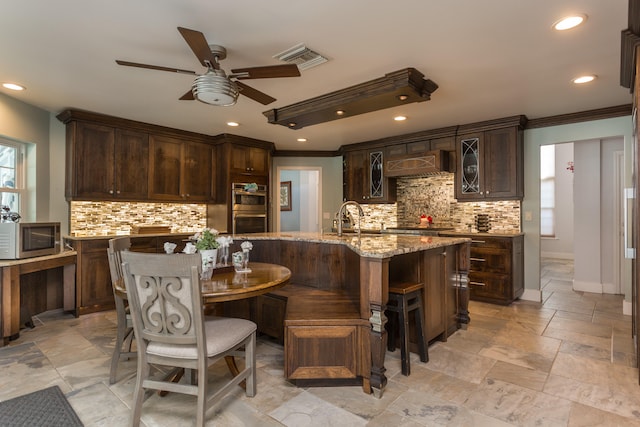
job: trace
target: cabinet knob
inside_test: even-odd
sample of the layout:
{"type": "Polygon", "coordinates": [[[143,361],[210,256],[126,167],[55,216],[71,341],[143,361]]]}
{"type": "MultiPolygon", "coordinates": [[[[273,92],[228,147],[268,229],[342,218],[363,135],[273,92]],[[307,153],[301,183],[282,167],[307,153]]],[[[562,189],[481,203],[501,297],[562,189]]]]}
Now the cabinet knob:
{"type": "Polygon", "coordinates": [[[116,194],[120,194],[121,192],[122,191],[118,190],[117,189],[116,194]]]}
{"type": "Polygon", "coordinates": [[[113,190],[109,190],[109,192],[108,190],[109,194],[113,194],[112,195],[114,194],[113,190]]]}
{"type": "Polygon", "coordinates": [[[488,189],[485,193],[487,195],[491,194],[490,193],[488,189]]]}

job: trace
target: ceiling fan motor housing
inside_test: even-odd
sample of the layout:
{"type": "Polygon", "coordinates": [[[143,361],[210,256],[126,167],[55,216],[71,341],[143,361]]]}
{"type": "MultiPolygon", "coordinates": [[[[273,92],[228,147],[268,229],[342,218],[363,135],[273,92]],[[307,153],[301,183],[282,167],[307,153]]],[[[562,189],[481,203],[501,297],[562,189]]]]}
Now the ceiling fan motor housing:
{"type": "Polygon", "coordinates": [[[235,104],[239,95],[239,91],[237,85],[227,77],[223,70],[210,69],[204,74],[197,77],[192,86],[192,91],[195,98],[204,103],[219,106],[231,106],[235,104]]]}

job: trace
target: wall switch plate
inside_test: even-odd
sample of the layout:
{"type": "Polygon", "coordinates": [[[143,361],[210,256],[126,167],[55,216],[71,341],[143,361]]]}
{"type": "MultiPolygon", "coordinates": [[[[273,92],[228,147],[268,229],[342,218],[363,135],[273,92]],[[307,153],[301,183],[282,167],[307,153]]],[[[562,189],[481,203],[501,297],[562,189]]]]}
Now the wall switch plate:
{"type": "Polygon", "coordinates": [[[525,211],[524,220],[527,221],[532,221],[532,212],[530,211],[525,211]]]}
{"type": "Polygon", "coordinates": [[[330,219],[330,213],[328,212],[323,212],[323,219],[330,219]]]}

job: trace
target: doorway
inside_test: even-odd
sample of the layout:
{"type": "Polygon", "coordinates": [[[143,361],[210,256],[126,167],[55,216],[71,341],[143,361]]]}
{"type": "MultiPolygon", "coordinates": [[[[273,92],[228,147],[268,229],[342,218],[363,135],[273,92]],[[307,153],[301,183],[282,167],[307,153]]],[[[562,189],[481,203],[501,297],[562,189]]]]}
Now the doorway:
{"type": "Polygon", "coordinates": [[[321,184],[322,180],[321,168],[288,166],[277,168],[276,172],[277,182],[281,185],[276,189],[278,193],[274,198],[279,204],[276,213],[274,224],[275,231],[280,232],[288,231],[317,232],[321,231],[321,221],[322,203],[320,195],[322,194],[321,184]]]}
{"type": "Polygon", "coordinates": [[[572,290],[612,294],[624,294],[623,287],[625,263],[623,249],[623,223],[624,159],[622,138],[612,138],[540,146],[540,284],[543,296],[548,279],[544,264],[548,264],[550,259],[556,259],[573,265],[572,290]],[[553,161],[553,165],[545,164],[553,161]]]}

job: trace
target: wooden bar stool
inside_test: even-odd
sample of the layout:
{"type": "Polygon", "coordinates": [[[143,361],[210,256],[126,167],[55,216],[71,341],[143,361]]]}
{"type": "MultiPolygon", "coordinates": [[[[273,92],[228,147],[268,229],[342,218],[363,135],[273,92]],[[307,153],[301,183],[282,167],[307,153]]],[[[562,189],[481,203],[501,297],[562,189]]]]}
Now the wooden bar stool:
{"type": "Polygon", "coordinates": [[[389,351],[395,351],[396,333],[399,330],[401,345],[402,374],[406,376],[410,375],[409,334],[409,312],[413,311],[415,316],[416,330],[420,360],[423,362],[428,362],[428,348],[425,336],[424,325],[424,318],[422,306],[422,297],[421,293],[424,286],[423,283],[394,283],[389,285],[389,303],[386,310],[389,321],[387,325],[389,337],[387,347],[389,351]]]}

